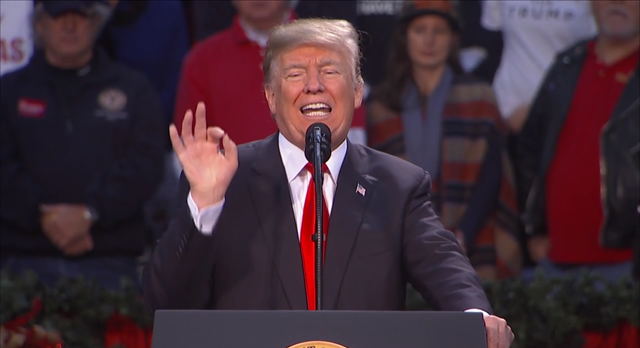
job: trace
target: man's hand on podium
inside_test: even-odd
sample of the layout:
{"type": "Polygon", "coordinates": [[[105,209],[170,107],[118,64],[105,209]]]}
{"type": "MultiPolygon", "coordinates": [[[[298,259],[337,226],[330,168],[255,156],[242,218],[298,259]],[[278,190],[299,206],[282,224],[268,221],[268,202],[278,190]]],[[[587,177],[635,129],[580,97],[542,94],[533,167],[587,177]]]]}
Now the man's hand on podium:
{"type": "Polygon", "coordinates": [[[483,316],[485,324],[486,329],[487,341],[487,348],[508,348],[513,341],[515,337],[510,327],[505,320],[497,316],[491,315],[485,313],[483,316]]]}

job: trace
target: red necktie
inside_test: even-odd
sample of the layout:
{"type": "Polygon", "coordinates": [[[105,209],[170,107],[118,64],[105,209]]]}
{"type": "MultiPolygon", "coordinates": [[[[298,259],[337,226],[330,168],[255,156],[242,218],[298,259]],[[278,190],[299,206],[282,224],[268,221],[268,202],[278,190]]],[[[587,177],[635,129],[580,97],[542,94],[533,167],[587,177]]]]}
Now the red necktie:
{"type": "MultiPolygon", "coordinates": [[[[315,217],[316,206],[315,183],[312,176],[311,178],[306,196],[301,226],[300,241],[300,245],[302,257],[308,307],[309,310],[315,310],[316,306],[315,295],[316,297],[315,286],[315,244],[312,238],[316,231],[316,215],[315,217]]],[[[328,229],[329,217],[329,213],[325,202],[323,199],[323,233],[325,237],[323,248],[323,256],[326,249],[326,238],[328,229]]],[[[304,167],[313,176],[313,165],[309,163],[304,167]]],[[[323,165],[323,173],[328,171],[326,165],[323,165]]]]}

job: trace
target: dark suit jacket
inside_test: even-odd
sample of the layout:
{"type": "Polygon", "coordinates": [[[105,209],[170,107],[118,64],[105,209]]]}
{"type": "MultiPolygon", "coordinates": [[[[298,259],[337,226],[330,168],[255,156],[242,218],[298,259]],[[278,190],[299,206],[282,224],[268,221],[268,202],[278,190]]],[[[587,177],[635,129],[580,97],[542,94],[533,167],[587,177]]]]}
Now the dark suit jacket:
{"type": "MultiPolygon", "coordinates": [[[[404,310],[407,280],[437,309],[455,311],[476,308],[491,312],[490,306],[476,274],[451,233],[444,229],[429,203],[430,177],[424,171],[408,162],[363,146],[350,143],[339,176],[329,225],[324,273],[324,308],[328,310],[404,310]],[[363,196],[355,191],[359,183],[367,190],[363,196]]],[[[239,146],[239,167],[226,194],[226,202],[212,236],[205,236],[199,232],[193,222],[187,205],[188,185],[183,177],[180,198],[181,207],[158,244],[143,274],[144,296],[151,309],[306,309],[305,287],[298,237],[286,175],[279,153],[277,135],[263,140],[239,146]]]]}

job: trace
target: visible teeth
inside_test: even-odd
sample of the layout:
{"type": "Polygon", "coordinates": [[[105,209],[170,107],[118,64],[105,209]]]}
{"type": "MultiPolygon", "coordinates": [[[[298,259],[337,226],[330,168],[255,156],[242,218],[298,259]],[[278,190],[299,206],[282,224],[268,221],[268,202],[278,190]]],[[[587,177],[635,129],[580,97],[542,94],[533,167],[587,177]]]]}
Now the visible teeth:
{"type": "Polygon", "coordinates": [[[303,111],[311,109],[331,109],[329,108],[331,107],[324,103],[311,103],[313,104],[308,104],[302,107],[301,110],[303,111]]]}
{"type": "Polygon", "coordinates": [[[329,112],[317,111],[313,111],[309,112],[306,112],[305,114],[306,116],[317,117],[321,117],[325,116],[329,114],[329,112]]]}

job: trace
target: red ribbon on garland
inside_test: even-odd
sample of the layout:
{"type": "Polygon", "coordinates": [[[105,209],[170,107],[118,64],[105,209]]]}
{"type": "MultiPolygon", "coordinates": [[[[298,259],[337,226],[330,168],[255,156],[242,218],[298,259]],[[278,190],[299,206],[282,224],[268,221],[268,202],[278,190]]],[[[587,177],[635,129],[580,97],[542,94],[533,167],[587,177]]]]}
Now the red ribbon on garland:
{"type": "Polygon", "coordinates": [[[28,323],[37,317],[37,316],[41,311],[43,307],[42,300],[40,297],[37,297],[32,300],[31,309],[26,313],[8,322],[3,325],[8,330],[14,331],[20,327],[24,327],[28,323]]]}
{"type": "Polygon", "coordinates": [[[116,312],[108,321],[104,339],[105,341],[105,347],[110,348],[116,345],[120,345],[129,348],[151,348],[151,330],[147,330],[143,329],[139,326],[130,318],[123,316],[116,312]]]}

